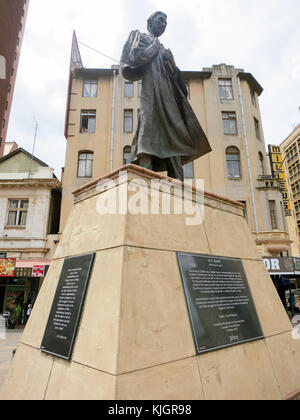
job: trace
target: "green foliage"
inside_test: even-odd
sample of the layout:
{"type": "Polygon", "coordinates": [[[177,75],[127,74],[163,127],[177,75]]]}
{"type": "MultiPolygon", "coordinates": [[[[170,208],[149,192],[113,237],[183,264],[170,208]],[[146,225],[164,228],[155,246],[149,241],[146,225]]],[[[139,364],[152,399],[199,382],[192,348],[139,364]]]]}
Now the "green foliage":
{"type": "Polygon", "coordinates": [[[16,320],[20,321],[22,314],[22,308],[20,304],[18,304],[18,305],[14,310],[12,316],[13,319],[16,320]]]}

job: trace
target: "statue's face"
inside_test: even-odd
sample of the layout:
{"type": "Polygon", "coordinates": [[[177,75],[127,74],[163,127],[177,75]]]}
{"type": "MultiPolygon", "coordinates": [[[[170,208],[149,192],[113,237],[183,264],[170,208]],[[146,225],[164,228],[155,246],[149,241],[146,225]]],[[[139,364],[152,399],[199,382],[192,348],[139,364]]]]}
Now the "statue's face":
{"type": "Polygon", "coordinates": [[[167,26],[167,19],[165,15],[161,14],[157,14],[152,21],[150,28],[150,31],[153,36],[158,37],[162,35],[164,33],[167,26]]]}

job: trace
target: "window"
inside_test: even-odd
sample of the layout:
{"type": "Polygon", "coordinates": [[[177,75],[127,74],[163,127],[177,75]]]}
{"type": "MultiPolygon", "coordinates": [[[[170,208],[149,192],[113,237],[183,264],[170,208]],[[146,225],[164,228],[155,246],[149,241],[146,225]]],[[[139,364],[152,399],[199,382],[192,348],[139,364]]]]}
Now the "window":
{"type": "Polygon", "coordinates": [[[252,88],[251,90],[251,99],[253,106],[257,107],[256,106],[256,99],[255,92],[252,88]]]}
{"type": "Polygon", "coordinates": [[[124,113],[124,133],[132,133],[133,131],[133,110],[125,110],[124,113]]]}
{"type": "Polygon", "coordinates": [[[191,162],[183,166],[184,178],[194,178],[194,167],[193,162],[191,162]]]}
{"type": "Polygon", "coordinates": [[[263,154],[260,151],[259,153],[259,175],[265,175],[264,160],[263,154]]]}
{"type": "Polygon", "coordinates": [[[239,201],[240,203],[244,205],[243,212],[244,217],[248,223],[248,217],[247,206],[247,202],[245,201],[239,201]]]}
{"type": "Polygon", "coordinates": [[[277,214],[276,208],[276,204],[275,200],[269,200],[269,207],[271,223],[271,226],[273,230],[278,229],[277,214]]]}
{"type": "Polygon", "coordinates": [[[0,55],[0,79],[6,79],[6,61],[4,56],[0,55]]]}
{"type": "Polygon", "coordinates": [[[226,135],[237,135],[237,128],[236,113],[234,112],[222,112],[222,116],[224,133],[226,135]]]}
{"type": "Polygon", "coordinates": [[[83,86],[83,97],[85,97],[96,98],[98,94],[98,81],[96,80],[85,80],[83,86]]]}
{"type": "Polygon", "coordinates": [[[27,215],[29,203],[29,200],[19,200],[15,199],[13,200],[9,200],[8,209],[8,215],[7,226],[14,226],[25,227],[26,225],[27,219],[27,215]]]}
{"type": "Polygon", "coordinates": [[[230,79],[219,79],[219,87],[220,99],[227,100],[233,100],[234,98],[233,93],[232,80],[230,79]]]}
{"type": "Polygon", "coordinates": [[[257,139],[261,140],[259,139],[261,139],[260,135],[260,131],[259,122],[256,118],[254,118],[254,122],[256,135],[257,139]]]}
{"type": "Polygon", "coordinates": [[[126,146],[123,151],[123,162],[125,166],[127,164],[130,163],[129,160],[131,153],[131,146],[126,146]]]}
{"type": "Polygon", "coordinates": [[[239,150],[235,147],[228,147],[226,151],[226,158],[227,166],[228,178],[241,178],[240,156],[239,150]]]}
{"type": "Polygon", "coordinates": [[[141,79],[138,83],[138,96],[141,97],[142,95],[142,88],[143,84],[141,79]]]}
{"type": "Polygon", "coordinates": [[[125,97],[133,97],[133,83],[128,81],[125,81],[125,93],[124,91],[125,97]]]}
{"type": "Polygon", "coordinates": [[[82,133],[95,133],[95,127],[96,115],[96,111],[93,111],[85,110],[81,112],[81,116],[80,131],[82,133]]]}
{"type": "Polygon", "coordinates": [[[93,152],[80,152],[78,158],[78,170],[77,177],[80,178],[90,178],[92,177],[93,169],[93,164],[94,156],[93,152]]]}

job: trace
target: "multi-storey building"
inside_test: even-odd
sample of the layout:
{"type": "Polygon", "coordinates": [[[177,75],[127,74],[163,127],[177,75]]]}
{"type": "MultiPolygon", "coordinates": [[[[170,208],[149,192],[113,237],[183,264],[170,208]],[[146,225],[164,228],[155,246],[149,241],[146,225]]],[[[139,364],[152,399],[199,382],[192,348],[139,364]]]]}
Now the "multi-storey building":
{"type": "Polygon", "coordinates": [[[18,301],[21,305],[30,299],[33,303],[41,286],[55,249],[55,245],[58,240],[58,235],[61,195],[60,183],[54,175],[53,169],[23,149],[18,148],[0,159],[0,313],[5,310],[12,310],[18,301]]]}
{"type": "MultiPolygon", "coordinates": [[[[205,190],[242,202],[245,207],[245,216],[262,255],[287,255],[290,251],[290,241],[285,222],[280,185],[277,179],[271,175],[264,139],[259,103],[259,97],[264,90],[252,75],[232,66],[222,64],[198,71],[190,71],[182,72],[187,84],[191,104],[211,144],[213,152],[185,167],[185,177],[205,179],[205,190]]],[[[65,132],[67,141],[66,159],[63,177],[63,187],[61,229],[62,232],[73,203],[72,191],[91,180],[102,176],[128,162],[130,148],[137,125],[142,91],[142,82],[131,83],[125,80],[120,74],[118,65],[108,69],[86,69],[77,64],[71,72],[71,76],[65,132]]]]}
{"type": "Polygon", "coordinates": [[[0,157],[3,157],[4,148],[13,96],[19,60],[20,52],[24,31],[27,13],[29,5],[29,0],[0,0],[0,80],[0,157]]]}
{"type": "Polygon", "coordinates": [[[292,132],[281,144],[282,158],[287,179],[288,192],[291,205],[291,217],[287,218],[290,237],[293,241],[293,255],[300,255],[300,125],[299,123],[292,132]]]}

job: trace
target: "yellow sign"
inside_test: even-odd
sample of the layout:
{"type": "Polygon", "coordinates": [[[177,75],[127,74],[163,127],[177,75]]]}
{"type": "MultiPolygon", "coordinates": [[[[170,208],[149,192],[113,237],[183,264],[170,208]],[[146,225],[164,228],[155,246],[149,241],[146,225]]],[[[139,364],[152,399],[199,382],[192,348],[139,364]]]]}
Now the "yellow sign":
{"type": "Polygon", "coordinates": [[[269,145],[269,153],[272,172],[274,177],[278,178],[281,186],[283,202],[284,210],[286,216],[291,216],[291,207],[288,193],[287,182],[281,150],[280,146],[269,145]]]}

